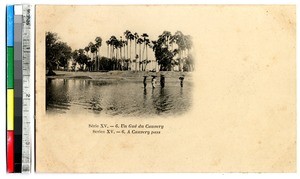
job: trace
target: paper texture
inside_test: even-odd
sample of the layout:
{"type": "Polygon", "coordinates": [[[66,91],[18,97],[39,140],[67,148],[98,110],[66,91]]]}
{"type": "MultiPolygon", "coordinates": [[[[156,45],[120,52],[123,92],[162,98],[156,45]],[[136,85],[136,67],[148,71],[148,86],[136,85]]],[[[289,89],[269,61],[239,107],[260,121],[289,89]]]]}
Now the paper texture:
{"type": "MultiPolygon", "coordinates": [[[[128,6],[55,6],[37,5],[36,10],[36,149],[36,172],[43,172],[296,172],[296,23],[295,6],[287,5],[227,5],[172,5],[128,6]],[[46,32],[54,32],[74,50],[84,47],[97,36],[101,36],[103,40],[100,55],[107,56],[105,41],[110,35],[121,36],[127,30],[140,33],[148,32],[150,40],[157,40],[157,36],[166,30],[173,34],[178,30],[191,36],[193,40],[192,52],[195,60],[195,71],[186,73],[182,90],[178,80],[174,82],[189,101],[188,107],[179,114],[154,113],[153,115],[138,117],[134,115],[122,115],[103,112],[102,108],[95,106],[91,98],[86,97],[94,107],[86,109],[77,108],[74,113],[69,105],[61,112],[49,112],[46,108],[46,85],[45,36],[46,32]],[[102,130],[101,125],[115,126],[116,125],[127,125],[124,131],[140,130],[137,126],[144,125],[143,130],[156,131],[160,134],[107,134],[93,133],[93,130],[102,130]],[[147,124],[151,126],[164,126],[156,128],[145,128],[147,124]],[[96,129],[90,126],[99,125],[96,129]]],[[[107,89],[105,98],[116,101],[125,99],[131,88],[120,91],[107,89]]],[[[70,100],[79,94],[73,90],[77,89],[75,80],[68,82],[71,95],[66,97],[70,100]]],[[[146,101],[152,100],[150,80],[147,87],[146,101]]],[[[93,79],[98,72],[75,72],[73,74],[91,74],[93,79]]],[[[149,58],[154,59],[153,50],[148,48],[149,58]]],[[[143,94],[143,76],[140,77],[141,95],[143,94]]],[[[104,107],[108,111],[114,111],[114,105],[104,107]]],[[[157,86],[152,94],[160,90],[158,77],[157,86]]],[[[167,73],[166,78],[166,90],[170,79],[167,73]]],[[[178,97],[179,103],[174,102],[173,106],[182,102],[178,97]]],[[[134,51],[134,42],[130,51],[134,51]]],[[[57,85],[64,83],[58,80],[57,85]]],[[[62,90],[56,93],[67,93],[62,90]]],[[[158,100],[154,103],[165,103],[158,100]]]]}

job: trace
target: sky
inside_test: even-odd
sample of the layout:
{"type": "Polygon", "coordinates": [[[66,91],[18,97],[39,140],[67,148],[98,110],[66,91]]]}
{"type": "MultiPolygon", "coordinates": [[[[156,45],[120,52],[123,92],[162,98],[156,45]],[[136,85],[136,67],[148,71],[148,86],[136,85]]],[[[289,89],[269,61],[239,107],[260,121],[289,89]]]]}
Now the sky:
{"type": "MultiPolygon", "coordinates": [[[[289,26],[288,17],[293,16],[292,12],[288,10],[290,6],[253,6],[249,5],[245,6],[237,5],[227,6],[221,5],[217,6],[199,5],[170,5],[166,6],[162,5],[110,6],[60,6],[38,5],[36,8],[36,32],[37,39],[44,36],[46,31],[50,31],[58,33],[62,41],[66,42],[73,50],[86,47],[90,42],[94,42],[95,38],[99,35],[104,41],[99,55],[106,56],[107,50],[105,42],[114,34],[117,38],[127,30],[132,32],[147,33],[150,40],[156,40],[159,35],[166,30],[174,34],[178,30],[182,31],[185,35],[191,35],[193,43],[192,53],[199,65],[206,65],[208,61],[214,60],[219,63],[223,62],[224,58],[228,59],[243,58],[236,55],[239,54],[244,54],[240,56],[257,57],[260,49],[265,56],[269,55],[270,48],[277,42],[270,43],[275,36],[270,37],[270,32],[277,28],[281,28],[281,25],[289,26]],[[283,13],[285,15],[277,15],[283,13]],[[259,44],[260,48],[256,48],[259,44]]],[[[154,56],[153,51],[149,49],[149,60],[153,60],[154,56]]],[[[287,34],[293,34],[293,28],[285,28],[284,30],[291,31],[287,34]]],[[[285,31],[276,32],[276,37],[285,31]]]]}
{"type": "MultiPolygon", "coordinates": [[[[185,6],[178,8],[174,5],[173,8],[161,6],[126,6],[126,8],[119,6],[47,6],[49,7],[43,6],[40,11],[46,14],[45,23],[48,28],[45,28],[49,31],[57,33],[61,40],[70,45],[73,50],[86,47],[91,42],[95,42],[95,38],[99,35],[102,39],[102,46],[100,50],[100,56],[107,56],[107,47],[105,41],[109,39],[113,35],[117,37],[124,36],[124,33],[127,29],[133,33],[137,32],[140,35],[144,33],[148,34],[150,40],[157,40],[159,35],[165,30],[170,31],[173,35],[178,29],[187,35],[193,35],[189,33],[190,29],[190,25],[186,26],[185,23],[188,19],[192,19],[192,16],[188,14],[190,6],[185,6]],[[176,9],[177,13],[173,13],[176,9]]],[[[154,54],[152,49],[148,49],[149,59],[154,59],[154,54]]],[[[132,55],[134,51],[134,43],[132,43],[132,55]]]]}

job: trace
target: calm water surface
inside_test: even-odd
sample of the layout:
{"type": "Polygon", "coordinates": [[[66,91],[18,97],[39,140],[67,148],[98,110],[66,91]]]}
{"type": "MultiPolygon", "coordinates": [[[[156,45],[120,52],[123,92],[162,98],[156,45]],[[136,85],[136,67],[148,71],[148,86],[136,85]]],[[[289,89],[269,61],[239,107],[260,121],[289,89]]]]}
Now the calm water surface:
{"type": "Polygon", "coordinates": [[[183,88],[180,87],[179,81],[167,82],[164,89],[161,88],[157,82],[157,87],[153,90],[150,81],[145,89],[142,82],[137,82],[123,81],[119,82],[107,81],[99,81],[83,79],[47,79],[46,84],[46,105],[47,113],[68,113],[79,114],[90,113],[111,115],[148,117],[158,115],[167,115],[165,116],[179,115],[185,113],[191,107],[191,90],[192,86],[189,82],[185,82],[183,88]]]}

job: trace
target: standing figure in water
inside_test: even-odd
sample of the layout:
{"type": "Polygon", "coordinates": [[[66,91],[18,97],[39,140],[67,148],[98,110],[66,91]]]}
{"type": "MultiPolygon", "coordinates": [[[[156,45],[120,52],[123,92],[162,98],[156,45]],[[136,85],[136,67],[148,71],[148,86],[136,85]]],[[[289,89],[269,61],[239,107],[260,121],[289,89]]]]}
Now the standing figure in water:
{"type": "Polygon", "coordinates": [[[179,77],[180,82],[180,86],[183,87],[184,76],[183,75],[179,77]]]}
{"type": "Polygon", "coordinates": [[[147,85],[147,77],[149,77],[145,75],[144,77],[143,75],[144,79],[143,81],[144,87],[145,89],[147,85]]]}
{"type": "Polygon", "coordinates": [[[153,75],[152,78],[152,88],[155,88],[156,86],[156,76],[153,75]]]}
{"type": "Polygon", "coordinates": [[[160,81],[161,88],[164,88],[165,86],[165,77],[166,76],[162,75],[161,74],[160,81]]]}

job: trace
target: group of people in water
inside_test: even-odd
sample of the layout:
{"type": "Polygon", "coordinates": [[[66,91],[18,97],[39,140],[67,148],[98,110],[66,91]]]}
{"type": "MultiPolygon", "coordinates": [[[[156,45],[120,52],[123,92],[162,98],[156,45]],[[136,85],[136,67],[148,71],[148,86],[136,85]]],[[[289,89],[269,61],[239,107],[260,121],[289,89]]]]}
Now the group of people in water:
{"type": "MultiPolygon", "coordinates": [[[[164,88],[165,86],[165,77],[162,73],[162,75],[160,75],[160,84],[161,88],[164,88]]],[[[152,87],[152,88],[156,88],[156,84],[157,78],[156,80],[157,76],[155,75],[150,76],[152,77],[151,83],[152,87]]],[[[183,87],[184,75],[183,75],[179,77],[180,82],[180,86],[183,87]]],[[[143,82],[144,86],[145,89],[147,85],[147,77],[149,76],[145,75],[144,78],[143,82]]]]}

